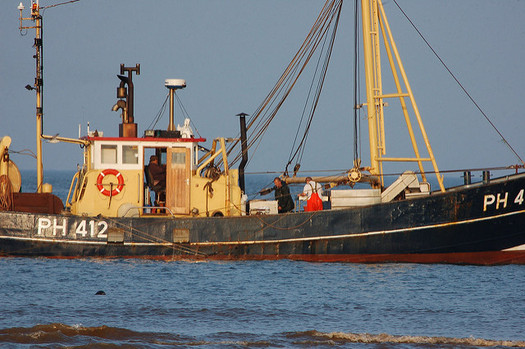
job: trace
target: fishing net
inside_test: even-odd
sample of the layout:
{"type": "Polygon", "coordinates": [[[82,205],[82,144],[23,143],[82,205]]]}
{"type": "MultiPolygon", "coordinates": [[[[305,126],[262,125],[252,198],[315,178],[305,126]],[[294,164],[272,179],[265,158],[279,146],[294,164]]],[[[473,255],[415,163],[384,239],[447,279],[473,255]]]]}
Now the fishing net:
{"type": "Polygon", "coordinates": [[[12,210],[13,202],[13,192],[11,182],[8,177],[7,175],[1,175],[0,178],[0,211],[8,211],[12,210]]]}

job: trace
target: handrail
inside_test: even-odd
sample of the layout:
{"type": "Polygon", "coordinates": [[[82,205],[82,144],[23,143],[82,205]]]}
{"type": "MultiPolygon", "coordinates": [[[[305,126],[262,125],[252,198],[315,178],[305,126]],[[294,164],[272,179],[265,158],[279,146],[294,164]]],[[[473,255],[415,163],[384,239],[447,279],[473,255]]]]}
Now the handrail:
{"type": "Polygon", "coordinates": [[[173,217],[175,217],[174,213],[173,213],[169,207],[163,206],[135,206],[131,207],[128,207],[127,209],[122,216],[125,217],[127,213],[131,210],[138,209],[144,210],[145,209],[162,209],[167,211],[173,217]]]}
{"type": "Polygon", "coordinates": [[[66,207],[70,207],[72,203],[69,202],[72,193],[73,185],[73,184],[76,183],[74,191],[73,189],[73,192],[76,191],[76,187],[78,185],[79,179],[79,175],[80,171],[77,171],[73,177],[71,181],[71,182],[67,198],[66,199],[66,207]],[[75,183],[75,178],[76,179],[78,180],[75,183]]]}

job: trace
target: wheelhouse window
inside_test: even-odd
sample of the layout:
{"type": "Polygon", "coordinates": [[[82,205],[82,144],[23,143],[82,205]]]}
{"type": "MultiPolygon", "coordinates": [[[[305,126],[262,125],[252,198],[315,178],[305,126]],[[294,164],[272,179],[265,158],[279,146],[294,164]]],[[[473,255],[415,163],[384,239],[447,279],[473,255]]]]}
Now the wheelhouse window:
{"type": "Polygon", "coordinates": [[[118,159],[117,149],[117,145],[101,145],[101,163],[104,164],[116,164],[118,159]]]}
{"type": "Polygon", "coordinates": [[[138,146],[130,146],[124,145],[122,146],[123,158],[123,164],[138,164],[139,162],[139,157],[138,146]]]}
{"type": "Polygon", "coordinates": [[[175,153],[171,155],[173,156],[172,157],[171,162],[176,164],[180,164],[184,165],[186,162],[186,154],[184,153],[175,153]]]}
{"type": "Polygon", "coordinates": [[[143,162],[142,155],[142,148],[140,144],[134,144],[131,142],[126,142],[102,141],[96,143],[93,159],[93,164],[95,169],[113,168],[121,170],[126,169],[133,170],[142,169],[141,163],[143,162]]]}
{"type": "Polygon", "coordinates": [[[147,165],[151,155],[157,155],[160,165],[169,163],[179,165],[185,165],[187,160],[193,159],[187,163],[192,170],[198,160],[197,148],[195,144],[188,142],[160,142],[154,139],[146,141],[146,140],[138,142],[134,141],[115,139],[101,139],[94,142],[92,157],[92,165],[94,169],[100,169],[113,168],[119,170],[143,170],[145,165],[147,165]],[[167,159],[167,148],[173,147],[190,149],[189,155],[184,152],[174,152],[172,158],[167,159]]]}

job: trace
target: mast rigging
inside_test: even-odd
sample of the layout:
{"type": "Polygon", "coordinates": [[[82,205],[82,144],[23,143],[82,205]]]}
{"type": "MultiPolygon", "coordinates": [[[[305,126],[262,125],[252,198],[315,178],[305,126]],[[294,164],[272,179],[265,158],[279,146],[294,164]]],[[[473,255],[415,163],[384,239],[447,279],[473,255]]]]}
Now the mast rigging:
{"type": "MultiPolygon", "coordinates": [[[[340,10],[342,5],[342,0],[328,0],[320,13],[302,45],[273,88],[261,104],[248,120],[247,128],[249,133],[248,138],[248,149],[256,148],[250,152],[253,154],[261,142],[263,136],[282,105],[287,98],[315,52],[324,40],[340,10]]],[[[227,154],[231,154],[240,141],[235,141],[230,146],[227,154]]],[[[231,163],[233,164],[241,160],[241,152],[238,152],[231,163]]]]}

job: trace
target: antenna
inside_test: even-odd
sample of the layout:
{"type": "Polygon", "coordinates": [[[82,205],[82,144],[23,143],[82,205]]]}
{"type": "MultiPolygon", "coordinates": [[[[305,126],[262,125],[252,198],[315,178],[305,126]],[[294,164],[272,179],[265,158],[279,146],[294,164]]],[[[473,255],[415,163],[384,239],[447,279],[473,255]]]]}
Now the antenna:
{"type": "Polygon", "coordinates": [[[168,131],[175,131],[176,129],[174,125],[174,94],[175,90],[180,89],[182,89],[186,87],[186,81],[183,79],[166,79],[165,82],[165,87],[167,87],[170,91],[170,109],[169,120],[168,131]]]}

